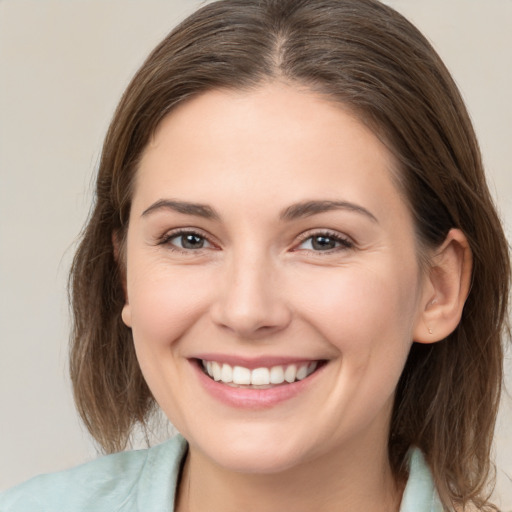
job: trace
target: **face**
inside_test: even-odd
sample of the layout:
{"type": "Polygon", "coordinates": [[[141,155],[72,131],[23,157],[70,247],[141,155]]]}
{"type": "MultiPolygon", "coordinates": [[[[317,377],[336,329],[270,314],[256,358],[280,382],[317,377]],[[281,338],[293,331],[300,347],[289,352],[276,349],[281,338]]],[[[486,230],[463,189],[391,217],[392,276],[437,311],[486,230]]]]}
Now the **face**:
{"type": "Polygon", "coordinates": [[[138,360],[155,399],[197,453],[223,467],[245,472],[276,472],[339,451],[386,444],[394,390],[406,360],[416,325],[421,322],[422,286],[411,215],[393,179],[394,163],[390,154],[372,132],[340,106],[309,92],[274,83],[249,92],[211,91],[180,106],[163,120],[143,155],[136,179],[126,247],[126,302],[122,318],[132,329],[138,360]]]}

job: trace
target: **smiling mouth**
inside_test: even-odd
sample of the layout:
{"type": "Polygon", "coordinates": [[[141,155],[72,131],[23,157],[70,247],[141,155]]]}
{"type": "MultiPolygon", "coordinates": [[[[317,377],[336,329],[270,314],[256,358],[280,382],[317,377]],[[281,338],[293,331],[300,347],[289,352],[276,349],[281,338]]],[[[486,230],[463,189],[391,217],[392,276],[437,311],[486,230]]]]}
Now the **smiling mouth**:
{"type": "Polygon", "coordinates": [[[277,365],[270,367],[263,367],[251,369],[241,366],[233,366],[226,363],[220,363],[216,361],[209,361],[200,359],[199,362],[204,373],[214,381],[225,384],[232,387],[252,389],[267,389],[277,386],[291,384],[305,379],[319,369],[326,361],[312,361],[293,364],[277,365]]]}

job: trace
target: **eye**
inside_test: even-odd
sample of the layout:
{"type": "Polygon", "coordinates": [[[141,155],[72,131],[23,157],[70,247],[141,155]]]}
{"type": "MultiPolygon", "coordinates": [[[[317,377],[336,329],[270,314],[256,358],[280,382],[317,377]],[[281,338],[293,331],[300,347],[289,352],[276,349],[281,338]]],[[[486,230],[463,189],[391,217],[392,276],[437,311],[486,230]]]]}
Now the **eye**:
{"type": "Polygon", "coordinates": [[[213,247],[212,246],[205,237],[193,231],[183,231],[176,233],[176,232],[168,234],[162,241],[162,243],[171,245],[180,250],[196,250],[213,247]]]}
{"type": "Polygon", "coordinates": [[[303,240],[297,248],[300,250],[306,250],[318,252],[322,251],[325,252],[340,249],[345,249],[353,247],[353,243],[347,239],[331,233],[318,233],[309,236],[303,240]]]}

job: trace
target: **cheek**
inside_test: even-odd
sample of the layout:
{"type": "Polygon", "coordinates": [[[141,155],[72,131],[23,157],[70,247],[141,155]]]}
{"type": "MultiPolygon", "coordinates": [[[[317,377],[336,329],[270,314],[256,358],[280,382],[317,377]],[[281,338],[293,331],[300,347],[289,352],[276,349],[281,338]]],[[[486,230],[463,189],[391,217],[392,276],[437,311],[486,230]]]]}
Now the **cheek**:
{"type": "Polygon", "coordinates": [[[182,361],[185,344],[180,342],[203,316],[210,299],[210,290],[205,285],[205,279],[197,269],[170,273],[168,266],[154,267],[149,271],[137,270],[137,274],[133,273],[128,284],[129,307],[131,311],[133,339],[139,365],[153,396],[175,426],[186,431],[186,418],[190,407],[182,398],[187,395],[187,375],[182,361]]]}
{"type": "Polygon", "coordinates": [[[179,269],[174,272],[170,270],[168,265],[156,266],[152,268],[138,271],[128,282],[128,296],[133,335],[137,347],[147,349],[151,347],[155,350],[163,349],[176,342],[203,314],[209,303],[211,291],[205,284],[209,280],[197,269],[179,269]]]}
{"type": "Polygon", "coordinates": [[[417,275],[414,268],[391,271],[389,267],[365,265],[364,267],[340,268],[324,274],[318,273],[308,288],[318,291],[302,298],[303,303],[302,308],[310,324],[314,325],[321,334],[345,356],[349,354],[360,354],[363,359],[372,351],[382,352],[385,358],[397,349],[401,352],[411,344],[418,290],[417,275]]]}

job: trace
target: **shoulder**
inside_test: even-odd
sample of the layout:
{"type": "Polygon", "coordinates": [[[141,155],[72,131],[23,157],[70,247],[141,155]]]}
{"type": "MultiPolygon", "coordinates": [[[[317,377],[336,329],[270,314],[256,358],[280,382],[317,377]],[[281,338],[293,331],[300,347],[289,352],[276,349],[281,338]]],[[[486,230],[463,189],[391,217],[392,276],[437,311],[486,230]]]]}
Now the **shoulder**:
{"type": "Polygon", "coordinates": [[[153,504],[152,510],[159,511],[172,510],[175,488],[181,462],[187,448],[185,440],[179,435],[162,444],[145,450],[129,451],[106,456],[66,471],[39,476],[0,494],[0,512],[81,512],[85,511],[106,512],[125,512],[139,510],[138,503],[153,504]]]}

